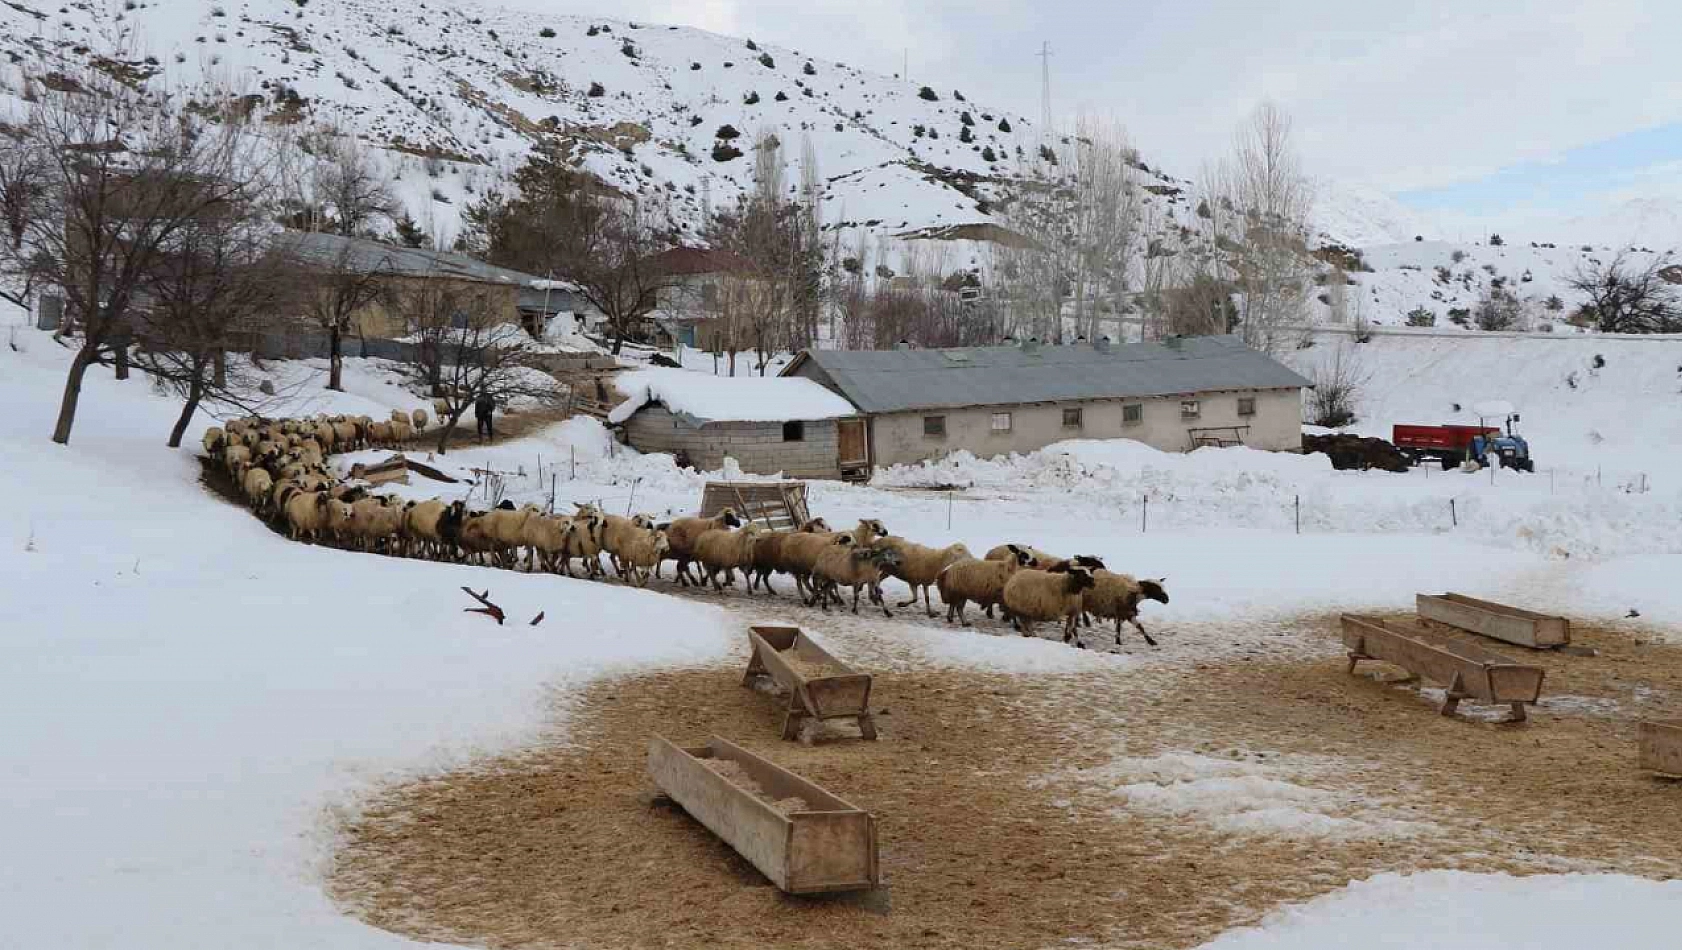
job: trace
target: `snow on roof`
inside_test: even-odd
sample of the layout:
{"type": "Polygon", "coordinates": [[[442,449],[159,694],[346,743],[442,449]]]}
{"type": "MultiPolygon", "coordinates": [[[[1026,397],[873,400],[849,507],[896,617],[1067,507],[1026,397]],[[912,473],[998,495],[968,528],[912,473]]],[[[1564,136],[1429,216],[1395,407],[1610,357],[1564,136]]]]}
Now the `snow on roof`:
{"type": "Polygon", "coordinates": [[[858,411],[847,400],[811,380],[797,377],[722,377],[676,369],[652,368],[619,374],[613,385],[629,398],[613,409],[608,422],[619,425],[648,403],[658,402],[675,414],[685,414],[701,421],[784,421],[830,419],[853,415],[858,411]]]}

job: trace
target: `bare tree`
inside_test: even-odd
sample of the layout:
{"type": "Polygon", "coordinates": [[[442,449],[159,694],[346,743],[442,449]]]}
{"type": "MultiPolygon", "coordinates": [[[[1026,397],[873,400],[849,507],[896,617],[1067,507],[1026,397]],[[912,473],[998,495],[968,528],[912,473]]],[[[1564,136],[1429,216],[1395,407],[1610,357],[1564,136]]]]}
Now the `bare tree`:
{"type": "Polygon", "coordinates": [[[347,135],[330,133],[319,138],[321,145],[312,176],[315,214],[321,215],[315,226],[307,229],[329,231],[346,237],[369,236],[381,222],[395,222],[402,207],[391,189],[389,177],[378,165],[367,146],[347,135]]]}
{"type": "Polygon", "coordinates": [[[1643,268],[1635,265],[1624,252],[1620,252],[1607,263],[1584,262],[1568,281],[1570,287],[1588,298],[1582,309],[1593,318],[1598,329],[1606,333],[1682,333],[1682,305],[1677,284],[1668,278],[1678,273],[1675,264],[1667,264],[1667,258],[1655,258],[1643,268]]]}
{"type": "Polygon", "coordinates": [[[184,403],[168,438],[169,447],[179,447],[186,429],[201,405],[258,414],[280,393],[260,391],[261,380],[239,361],[230,366],[226,355],[258,318],[274,313],[293,274],[290,263],[272,249],[271,237],[253,210],[231,207],[226,212],[194,221],[166,243],[144,284],[145,306],[136,310],[137,365],[161,387],[173,392],[184,403]]]}
{"type": "Polygon", "coordinates": [[[87,368],[113,354],[125,366],[132,309],[162,250],[189,224],[259,197],[251,171],[265,156],[250,128],[235,117],[180,110],[91,68],[77,75],[70,91],[44,91],[32,106],[23,144],[42,177],[37,214],[24,216],[21,241],[13,253],[38,264],[38,280],[58,286],[65,295],[70,318],[82,341],[68,372],[52,440],[68,444],[87,368]]]}
{"type": "Polygon", "coordinates": [[[413,357],[404,364],[409,378],[432,394],[440,410],[437,452],[443,455],[463,415],[484,397],[501,408],[516,400],[545,402],[559,399],[559,384],[541,368],[542,356],[531,336],[515,323],[499,322],[489,288],[437,277],[422,281],[419,287],[401,296],[396,304],[416,345],[413,357]]]}
{"type": "Polygon", "coordinates": [[[26,310],[31,308],[35,287],[44,268],[27,242],[33,221],[41,214],[47,181],[45,165],[36,154],[37,144],[27,131],[0,124],[0,231],[0,297],[26,310]]]}
{"type": "Polygon", "coordinates": [[[307,321],[326,332],[329,349],[329,373],[327,389],[342,392],[343,338],[352,331],[357,315],[370,306],[391,303],[384,275],[387,266],[380,260],[371,261],[358,255],[354,246],[348,243],[329,255],[296,254],[300,271],[308,276],[306,284],[298,289],[297,309],[307,321]]]}
{"type": "Polygon", "coordinates": [[[1312,190],[1294,148],[1289,117],[1275,105],[1264,102],[1237,131],[1231,157],[1207,170],[1207,204],[1210,198],[1215,248],[1224,254],[1239,295],[1239,332],[1248,345],[1267,352],[1278,350],[1286,339],[1285,327],[1304,321],[1312,283],[1313,264],[1307,250],[1308,216],[1312,207],[1312,190]]]}
{"type": "Polygon", "coordinates": [[[1344,340],[1338,344],[1329,359],[1318,364],[1311,375],[1314,386],[1309,398],[1312,424],[1330,428],[1344,427],[1355,421],[1357,406],[1361,391],[1372,375],[1360,359],[1358,352],[1350,341],[1344,340]]]}

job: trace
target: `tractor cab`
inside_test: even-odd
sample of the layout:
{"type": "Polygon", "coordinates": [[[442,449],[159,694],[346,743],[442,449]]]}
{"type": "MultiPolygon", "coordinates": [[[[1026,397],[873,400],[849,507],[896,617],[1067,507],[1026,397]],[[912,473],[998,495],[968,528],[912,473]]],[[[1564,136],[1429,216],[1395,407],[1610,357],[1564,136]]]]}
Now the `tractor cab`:
{"type": "Polygon", "coordinates": [[[1502,467],[1529,472],[1534,471],[1534,464],[1527,441],[1515,432],[1515,424],[1522,420],[1517,411],[1507,411],[1498,414],[1493,421],[1488,417],[1480,416],[1480,426],[1487,426],[1487,434],[1475,437],[1471,445],[1473,457],[1486,466],[1498,464],[1502,467]]]}

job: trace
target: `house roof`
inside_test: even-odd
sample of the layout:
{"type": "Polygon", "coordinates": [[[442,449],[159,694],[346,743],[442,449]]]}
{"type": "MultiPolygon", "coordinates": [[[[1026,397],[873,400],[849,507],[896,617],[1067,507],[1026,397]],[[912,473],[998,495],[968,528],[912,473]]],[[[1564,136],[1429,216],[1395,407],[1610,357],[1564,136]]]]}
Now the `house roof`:
{"type": "Polygon", "coordinates": [[[613,385],[629,398],[610,412],[609,423],[620,424],[649,403],[660,403],[675,415],[686,417],[697,426],[706,422],[781,422],[831,419],[854,415],[854,410],[847,400],[810,379],[777,377],[722,377],[682,369],[652,368],[618,374],[613,385]]]}
{"type": "Polygon", "coordinates": [[[1175,395],[1212,391],[1311,387],[1310,381],[1232,336],[1184,337],[1175,342],[1116,345],[1106,351],[1087,344],[1027,348],[1015,346],[873,351],[805,351],[785,368],[782,375],[801,375],[811,366],[864,413],[883,413],[921,409],[1175,395]]]}
{"type": "Polygon", "coordinates": [[[711,249],[685,246],[672,248],[654,256],[651,261],[656,268],[666,274],[683,276],[727,272],[743,272],[752,270],[750,263],[743,258],[731,252],[711,249]]]}
{"type": "Polygon", "coordinates": [[[336,266],[340,260],[347,260],[349,266],[359,271],[417,277],[446,277],[477,282],[528,286],[543,278],[506,268],[498,267],[458,253],[400,247],[369,240],[316,232],[286,231],[277,241],[278,247],[308,263],[336,266]]]}

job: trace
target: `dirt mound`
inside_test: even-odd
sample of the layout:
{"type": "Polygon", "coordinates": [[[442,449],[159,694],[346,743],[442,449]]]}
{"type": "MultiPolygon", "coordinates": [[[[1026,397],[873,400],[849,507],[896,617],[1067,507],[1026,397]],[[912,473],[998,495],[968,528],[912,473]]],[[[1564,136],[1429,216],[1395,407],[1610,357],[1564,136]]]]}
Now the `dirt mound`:
{"type": "Polygon", "coordinates": [[[1346,434],[1320,435],[1304,434],[1303,439],[1304,452],[1328,454],[1336,470],[1354,470],[1377,469],[1393,472],[1404,472],[1410,469],[1411,459],[1390,442],[1383,439],[1346,434]]]}

